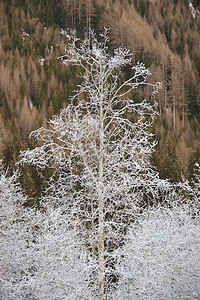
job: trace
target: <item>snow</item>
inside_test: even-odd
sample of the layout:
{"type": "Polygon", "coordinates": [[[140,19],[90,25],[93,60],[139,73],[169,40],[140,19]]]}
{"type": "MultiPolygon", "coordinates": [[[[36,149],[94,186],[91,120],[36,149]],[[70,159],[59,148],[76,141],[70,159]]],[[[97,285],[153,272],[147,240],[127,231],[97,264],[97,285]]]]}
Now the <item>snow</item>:
{"type": "Polygon", "coordinates": [[[198,13],[199,14],[200,14],[199,10],[195,9],[191,1],[187,1],[189,2],[189,6],[191,11],[191,13],[193,17],[194,19],[198,13]]]}

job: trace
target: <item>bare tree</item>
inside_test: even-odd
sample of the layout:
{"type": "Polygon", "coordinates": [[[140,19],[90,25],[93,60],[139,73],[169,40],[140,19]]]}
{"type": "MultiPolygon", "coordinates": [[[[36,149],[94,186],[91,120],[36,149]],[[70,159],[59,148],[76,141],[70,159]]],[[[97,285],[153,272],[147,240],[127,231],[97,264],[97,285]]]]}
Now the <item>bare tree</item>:
{"type": "Polygon", "coordinates": [[[199,200],[200,194],[200,165],[197,163],[195,163],[193,170],[193,177],[190,181],[185,179],[179,184],[181,189],[184,193],[186,198],[191,199],[189,200],[193,201],[196,205],[197,212],[200,208],[199,200]]]}
{"type": "Polygon", "coordinates": [[[76,224],[83,233],[87,232],[87,244],[93,254],[93,258],[97,263],[99,288],[98,289],[98,298],[103,300],[116,278],[113,278],[114,266],[113,252],[121,245],[128,226],[134,219],[137,211],[143,204],[144,194],[150,194],[153,200],[153,190],[158,176],[151,166],[149,159],[155,144],[152,140],[152,135],[149,130],[156,114],[152,106],[145,100],[141,102],[136,102],[131,98],[133,91],[141,85],[151,85],[154,94],[160,86],[160,83],[153,85],[146,82],[150,73],[141,62],[135,66],[131,65],[132,52],[123,47],[115,49],[113,55],[108,53],[108,30],[105,30],[100,42],[96,39],[95,34],[91,31],[91,43],[85,42],[81,43],[76,39],[68,46],[64,55],[59,58],[67,65],[72,63],[79,66],[82,70],[81,76],[83,80],[67,108],[62,110],[58,116],[54,116],[48,123],[49,128],[40,128],[30,134],[42,144],[32,150],[21,152],[21,163],[29,163],[41,168],[52,167],[58,172],[64,186],[70,220],[76,224]],[[123,80],[122,68],[130,66],[130,77],[123,80]]]}
{"type": "MultiPolygon", "coordinates": [[[[65,299],[90,299],[94,298],[92,293],[95,287],[90,288],[91,282],[95,280],[92,276],[94,265],[91,255],[87,248],[84,240],[78,231],[76,226],[69,225],[69,215],[65,212],[66,206],[54,206],[52,201],[51,203],[46,200],[45,205],[40,207],[41,209],[34,218],[38,220],[37,225],[40,232],[31,247],[30,252],[35,264],[35,270],[34,275],[29,279],[28,284],[35,294],[37,299],[47,299],[51,298],[60,300],[65,299]]],[[[51,201],[53,195],[50,195],[51,201]]]]}
{"type": "Polygon", "coordinates": [[[7,172],[0,170],[0,196],[1,200],[0,207],[0,245],[1,243],[0,252],[0,299],[28,299],[32,294],[28,284],[28,279],[34,274],[34,256],[30,255],[29,247],[33,237],[31,230],[31,220],[33,220],[34,212],[30,212],[27,208],[27,211],[23,206],[27,199],[23,194],[22,190],[17,182],[18,175],[15,171],[12,176],[8,176],[7,172]]]}
{"type": "MultiPolygon", "coordinates": [[[[98,266],[88,246],[89,241],[88,236],[83,236],[81,230],[77,230],[79,219],[72,220],[69,214],[68,206],[74,206],[71,210],[74,214],[80,213],[80,208],[76,206],[78,202],[73,202],[67,190],[64,174],[60,174],[56,184],[52,180],[40,203],[40,209],[27,208],[23,206],[27,199],[23,194],[17,181],[17,172],[10,176],[1,170],[0,175],[0,187],[1,205],[0,228],[1,255],[0,268],[1,281],[0,296],[2,300],[15,299],[48,299],[52,297],[58,299],[96,299],[96,294],[98,290],[98,274],[95,270],[98,266]]],[[[187,182],[181,185],[184,191],[188,190],[191,199],[186,200],[185,195],[181,198],[169,182],[158,181],[165,186],[159,188],[170,192],[166,197],[164,206],[159,205],[150,208],[138,216],[136,221],[130,224],[122,245],[114,250],[111,257],[115,260],[115,266],[112,270],[117,279],[105,294],[106,299],[142,299],[146,298],[157,299],[172,298],[199,299],[199,232],[199,166],[196,164],[195,182],[191,185],[187,182]]]]}
{"type": "MultiPolygon", "coordinates": [[[[53,207],[53,200],[47,208],[47,198],[44,206],[41,205],[40,209],[29,208],[24,206],[28,199],[23,193],[18,182],[18,173],[14,172],[12,176],[1,170],[0,173],[0,196],[1,200],[0,207],[1,211],[0,216],[0,287],[0,297],[2,300],[15,299],[48,299],[52,297],[55,299],[74,299],[91,299],[92,296],[88,284],[91,274],[92,267],[90,261],[90,254],[84,245],[84,241],[80,239],[76,229],[68,225],[68,215],[64,213],[64,207],[53,207]]],[[[53,191],[51,194],[51,201],[53,196],[53,191]]]]}
{"type": "Polygon", "coordinates": [[[199,202],[185,201],[180,206],[180,201],[170,201],[170,207],[155,207],[146,211],[129,230],[124,248],[120,249],[121,255],[117,252],[117,257],[116,270],[119,275],[118,287],[116,290],[115,299],[199,299],[200,295],[200,258],[199,254],[200,250],[199,244],[200,232],[200,226],[198,208],[199,202]]]}
{"type": "MultiPolygon", "coordinates": [[[[199,164],[195,164],[194,171],[194,176],[192,180],[184,180],[176,185],[176,191],[174,186],[171,190],[170,194],[166,195],[165,205],[157,205],[149,208],[140,215],[135,223],[129,228],[124,246],[116,251],[116,262],[115,267],[119,277],[118,285],[116,288],[115,299],[199,299],[200,295],[200,247],[199,243],[200,233],[199,211],[200,207],[199,203],[200,189],[200,168],[199,164]]],[[[170,190],[170,183],[165,182],[167,190],[170,190]]]]}

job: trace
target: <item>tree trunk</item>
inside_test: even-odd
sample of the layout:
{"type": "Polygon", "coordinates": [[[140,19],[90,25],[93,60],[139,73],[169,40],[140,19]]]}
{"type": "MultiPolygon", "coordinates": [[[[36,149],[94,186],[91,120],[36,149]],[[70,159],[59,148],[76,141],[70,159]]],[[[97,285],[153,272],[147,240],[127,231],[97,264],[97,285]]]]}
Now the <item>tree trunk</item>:
{"type": "Polygon", "coordinates": [[[99,201],[99,248],[99,294],[98,298],[99,300],[103,300],[104,298],[104,227],[103,229],[104,221],[104,206],[103,185],[103,163],[104,139],[103,116],[103,109],[102,100],[100,103],[100,148],[99,169],[99,185],[98,189],[99,201]]]}

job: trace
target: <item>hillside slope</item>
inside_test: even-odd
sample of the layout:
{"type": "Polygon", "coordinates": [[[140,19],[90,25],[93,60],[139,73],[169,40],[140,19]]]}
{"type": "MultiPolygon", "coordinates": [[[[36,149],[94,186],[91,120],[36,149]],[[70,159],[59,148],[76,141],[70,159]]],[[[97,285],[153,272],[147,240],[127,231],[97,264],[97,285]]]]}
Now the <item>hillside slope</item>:
{"type": "Polygon", "coordinates": [[[89,27],[93,28],[97,33],[101,32],[104,26],[110,28],[111,35],[110,50],[119,45],[125,45],[132,50],[134,62],[143,61],[152,72],[151,81],[162,81],[163,88],[156,97],[152,98],[147,89],[140,92],[155,103],[160,114],[153,129],[159,142],[153,160],[163,178],[169,177],[175,181],[180,179],[181,173],[191,175],[193,162],[200,160],[200,128],[199,124],[200,120],[200,16],[196,14],[195,19],[191,13],[188,1],[172,1],[118,0],[114,1],[96,0],[65,0],[59,1],[33,0],[27,1],[3,0],[0,4],[0,70],[1,74],[0,85],[0,150],[4,156],[7,164],[13,163],[17,158],[20,149],[30,147],[33,142],[28,140],[28,134],[35,128],[44,124],[45,119],[59,112],[60,108],[66,106],[69,98],[78,83],[78,69],[74,67],[66,67],[56,59],[64,50],[65,45],[70,38],[64,30],[69,34],[76,34],[82,38],[89,37],[89,27]]]}

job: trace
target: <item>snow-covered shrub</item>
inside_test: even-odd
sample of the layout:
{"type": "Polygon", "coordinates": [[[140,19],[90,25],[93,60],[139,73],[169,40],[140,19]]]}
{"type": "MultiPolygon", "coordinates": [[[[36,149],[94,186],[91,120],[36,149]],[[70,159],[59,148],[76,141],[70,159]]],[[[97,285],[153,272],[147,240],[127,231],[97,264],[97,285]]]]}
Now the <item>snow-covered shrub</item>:
{"type": "Polygon", "coordinates": [[[33,294],[28,283],[29,278],[34,274],[35,265],[34,262],[34,258],[30,250],[30,244],[33,240],[33,226],[30,226],[34,219],[34,212],[24,208],[23,205],[26,199],[17,181],[18,174],[15,172],[12,176],[8,176],[4,171],[0,171],[0,247],[0,299],[27,299],[33,294]]]}
{"type": "Polygon", "coordinates": [[[196,212],[198,203],[187,204],[177,205],[173,204],[173,207],[158,207],[150,209],[143,214],[138,220],[129,230],[127,237],[127,244],[117,253],[118,261],[116,271],[119,275],[119,279],[117,291],[115,295],[116,299],[195,299],[199,299],[200,295],[200,221],[199,216],[196,212]]]}
{"type": "Polygon", "coordinates": [[[79,238],[79,234],[76,227],[71,226],[68,221],[69,216],[61,206],[53,209],[51,205],[48,210],[41,206],[40,209],[27,208],[23,205],[27,200],[23,193],[17,180],[19,175],[15,172],[12,176],[8,176],[3,170],[0,174],[0,246],[0,299],[4,300],[17,299],[21,299],[25,300],[30,299],[91,299],[90,284],[94,280],[92,276],[95,266],[94,261],[91,265],[90,253],[86,252],[85,242],[79,238]]]}

